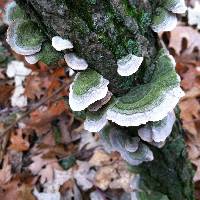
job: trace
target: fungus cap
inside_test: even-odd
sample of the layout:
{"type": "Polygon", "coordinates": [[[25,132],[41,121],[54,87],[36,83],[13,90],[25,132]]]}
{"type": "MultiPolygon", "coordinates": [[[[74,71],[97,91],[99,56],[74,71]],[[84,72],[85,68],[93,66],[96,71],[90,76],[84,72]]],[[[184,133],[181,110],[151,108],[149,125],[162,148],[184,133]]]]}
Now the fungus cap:
{"type": "Polygon", "coordinates": [[[146,125],[138,130],[138,134],[141,138],[143,140],[147,142],[151,143],[156,146],[161,147],[164,145],[167,138],[170,134],[172,131],[173,126],[176,118],[174,112],[170,112],[164,119],[158,122],[150,123],[146,125]]]}
{"type": "Polygon", "coordinates": [[[40,60],[38,59],[36,54],[33,55],[25,56],[25,60],[30,64],[35,64],[40,60]]]}
{"type": "Polygon", "coordinates": [[[133,74],[138,70],[141,65],[143,61],[143,57],[139,57],[132,54],[130,54],[117,61],[118,68],[117,71],[121,76],[129,76],[133,74]]]}
{"type": "Polygon", "coordinates": [[[164,9],[160,8],[158,8],[156,12],[156,14],[153,19],[153,22],[151,26],[154,32],[158,32],[171,31],[177,26],[177,22],[178,22],[176,15],[164,9]]]}
{"type": "Polygon", "coordinates": [[[65,60],[68,66],[74,70],[86,70],[88,66],[87,62],[84,59],[80,58],[73,53],[67,53],[69,54],[65,54],[64,57],[65,60]]]}
{"type": "Polygon", "coordinates": [[[32,21],[27,21],[23,20],[23,21],[16,22],[16,21],[11,23],[7,31],[7,38],[6,40],[12,49],[17,53],[23,55],[32,55],[40,51],[41,49],[42,41],[43,43],[44,38],[41,32],[35,25],[32,21]]]}
{"type": "Polygon", "coordinates": [[[58,51],[66,50],[67,49],[71,49],[73,48],[73,44],[67,39],[64,39],[59,36],[54,36],[52,39],[52,46],[58,51]]]}
{"type": "Polygon", "coordinates": [[[165,4],[164,3],[165,7],[165,8],[174,13],[181,14],[185,13],[187,9],[187,7],[185,3],[185,0],[167,0],[165,4]]]}
{"type": "Polygon", "coordinates": [[[98,113],[100,112],[92,112],[94,113],[87,114],[86,119],[84,122],[84,126],[85,130],[92,132],[98,132],[103,129],[105,125],[106,125],[108,121],[106,117],[106,112],[98,113]]]}
{"type": "Polygon", "coordinates": [[[118,129],[109,125],[108,125],[100,132],[100,136],[103,141],[109,146],[110,146],[111,151],[116,151],[120,153],[123,159],[127,161],[129,164],[134,165],[138,165],[144,162],[148,161],[152,161],[154,157],[152,152],[145,144],[141,143],[139,138],[137,137],[132,137],[125,133],[123,129],[118,129]]]}
{"type": "Polygon", "coordinates": [[[24,11],[17,5],[15,1],[14,1],[7,3],[5,9],[5,13],[3,17],[4,24],[5,22],[8,25],[16,20],[22,20],[26,18],[26,15],[24,11]]]}
{"type": "Polygon", "coordinates": [[[85,109],[90,105],[95,102],[105,97],[108,91],[108,87],[109,81],[105,79],[99,74],[94,70],[90,69],[85,71],[77,73],[77,74],[73,82],[70,87],[69,100],[69,104],[72,110],[75,111],[80,111],[85,109]]]}

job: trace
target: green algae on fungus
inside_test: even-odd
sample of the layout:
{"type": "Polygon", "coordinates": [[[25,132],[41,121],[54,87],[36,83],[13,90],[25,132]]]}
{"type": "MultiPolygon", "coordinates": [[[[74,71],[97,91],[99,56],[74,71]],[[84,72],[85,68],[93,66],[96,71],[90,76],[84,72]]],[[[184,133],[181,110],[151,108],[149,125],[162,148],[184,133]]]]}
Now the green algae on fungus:
{"type": "Polygon", "coordinates": [[[177,22],[177,18],[176,15],[163,8],[160,8],[156,9],[156,11],[152,21],[152,25],[151,26],[154,32],[158,32],[169,31],[173,30],[176,26],[178,21],[177,22]]]}
{"type": "Polygon", "coordinates": [[[174,13],[181,14],[186,12],[187,8],[186,3],[185,5],[185,0],[166,0],[163,5],[165,8],[174,13]]]}
{"type": "Polygon", "coordinates": [[[74,82],[73,89],[74,93],[79,96],[82,95],[88,91],[91,87],[96,87],[99,83],[100,85],[101,75],[94,70],[90,69],[87,70],[82,73],[79,73],[79,74],[74,82]]]}
{"type": "Polygon", "coordinates": [[[6,5],[4,18],[3,19],[5,23],[9,25],[11,23],[14,21],[19,20],[23,20],[27,18],[27,16],[25,12],[15,3],[17,2],[12,1],[14,2],[10,2],[6,5]]]}
{"type": "Polygon", "coordinates": [[[7,33],[7,41],[8,43],[15,52],[22,55],[31,55],[36,53],[40,51],[41,50],[42,42],[43,42],[45,38],[42,32],[38,27],[36,24],[29,20],[22,20],[20,21],[12,22],[9,27],[7,33]]]}
{"type": "Polygon", "coordinates": [[[73,83],[72,83],[70,87],[69,100],[69,104],[73,111],[79,111],[83,110],[93,103],[105,97],[108,91],[108,87],[109,81],[105,79],[99,74],[94,70],[90,69],[87,70],[82,72],[77,73],[73,83]]]}
{"type": "Polygon", "coordinates": [[[174,64],[171,60],[168,55],[161,54],[156,60],[155,63],[156,67],[155,68],[150,82],[145,84],[136,86],[131,89],[128,93],[121,97],[116,98],[114,103],[110,107],[107,112],[107,119],[112,121],[122,126],[138,126],[146,123],[149,121],[158,121],[164,118],[168,113],[174,109],[179,100],[184,94],[180,87],[180,77],[176,73],[174,68],[174,64]]]}

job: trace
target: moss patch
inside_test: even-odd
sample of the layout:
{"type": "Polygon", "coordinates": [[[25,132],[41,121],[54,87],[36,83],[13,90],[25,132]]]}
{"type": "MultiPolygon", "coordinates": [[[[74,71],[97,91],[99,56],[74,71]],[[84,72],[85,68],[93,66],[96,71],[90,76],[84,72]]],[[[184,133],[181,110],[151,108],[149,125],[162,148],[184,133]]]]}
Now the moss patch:
{"type": "Polygon", "coordinates": [[[41,51],[37,54],[37,58],[43,62],[48,65],[54,64],[60,59],[63,57],[62,53],[59,52],[54,49],[50,43],[46,42],[42,45],[42,47],[41,51]]]}

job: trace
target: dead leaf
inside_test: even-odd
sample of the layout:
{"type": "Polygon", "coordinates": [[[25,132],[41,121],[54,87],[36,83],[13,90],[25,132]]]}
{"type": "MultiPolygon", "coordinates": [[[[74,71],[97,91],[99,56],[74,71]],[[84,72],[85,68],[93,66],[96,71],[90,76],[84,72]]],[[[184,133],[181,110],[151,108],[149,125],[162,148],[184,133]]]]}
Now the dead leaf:
{"type": "Polygon", "coordinates": [[[187,46],[184,52],[184,54],[192,54],[193,50],[196,48],[200,50],[200,36],[199,32],[191,27],[187,26],[177,26],[174,30],[170,32],[169,48],[173,48],[175,51],[177,55],[181,55],[180,54],[182,50],[182,46],[185,39],[186,40],[187,46]]]}
{"type": "Polygon", "coordinates": [[[2,84],[4,85],[0,85],[0,95],[1,93],[0,104],[2,106],[7,106],[9,102],[9,99],[11,95],[14,88],[12,85],[2,84]]]}
{"type": "Polygon", "coordinates": [[[10,166],[8,156],[5,156],[4,158],[2,170],[1,168],[0,173],[0,185],[3,185],[10,181],[12,177],[11,168],[11,164],[10,166]]]}
{"type": "Polygon", "coordinates": [[[96,149],[98,150],[95,150],[93,155],[89,162],[90,165],[93,166],[100,166],[98,167],[105,165],[105,164],[109,164],[112,159],[111,156],[102,150],[96,149]]]}
{"type": "Polygon", "coordinates": [[[99,168],[99,169],[96,174],[95,177],[95,185],[101,189],[104,190],[108,189],[109,186],[112,180],[117,178],[118,176],[118,174],[116,170],[113,166],[106,166],[99,168]]]}
{"type": "Polygon", "coordinates": [[[182,99],[179,104],[180,108],[181,111],[180,116],[183,121],[183,127],[188,130],[188,131],[194,135],[197,135],[200,130],[198,125],[200,120],[200,105],[198,100],[196,99],[198,98],[190,98],[190,95],[194,96],[191,94],[193,90],[197,96],[196,97],[200,96],[200,88],[199,90],[198,88],[199,92],[197,95],[196,93],[196,89],[193,88],[188,95],[186,92],[186,96],[182,98],[182,99]]]}
{"type": "Polygon", "coordinates": [[[37,199],[33,196],[32,192],[33,188],[25,184],[24,184],[18,189],[18,193],[16,199],[17,200],[35,200],[37,199]]]}
{"type": "Polygon", "coordinates": [[[28,76],[25,83],[25,93],[27,97],[33,100],[37,99],[35,98],[39,99],[43,96],[45,92],[44,91],[42,88],[43,86],[43,79],[42,81],[41,77],[34,75],[30,76],[28,76]]]}
{"type": "Polygon", "coordinates": [[[22,129],[16,129],[16,132],[13,132],[11,135],[10,139],[11,145],[8,147],[15,150],[19,152],[27,151],[29,148],[30,144],[29,144],[27,136],[23,137],[23,133],[22,129]]]}

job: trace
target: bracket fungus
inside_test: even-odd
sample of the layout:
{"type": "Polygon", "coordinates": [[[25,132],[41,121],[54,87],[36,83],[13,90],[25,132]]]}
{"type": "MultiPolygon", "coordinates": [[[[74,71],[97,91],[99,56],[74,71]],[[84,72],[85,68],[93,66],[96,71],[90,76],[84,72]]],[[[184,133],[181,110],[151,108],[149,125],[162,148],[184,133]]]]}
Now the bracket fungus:
{"type": "Polygon", "coordinates": [[[60,51],[68,49],[72,49],[73,47],[73,45],[69,40],[61,38],[60,36],[54,36],[52,39],[52,46],[58,51],[60,51]]]}
{"type": "Polygon", "coordinates": [[[145,126],[139,129],[138,130],[138,134],[142,140],[146,141],[155,146],[160,147],[164,146],[166,140],[172,131],[172,129],[176,119],[174,112],[170,112],[163,120],[156,122],[146,124],[145,126]]]}
{"type": "Polygon", "coordinates": [[[138,137],[132,137],[127,134],[121,129],[117,129],[108,125],[100,132],[100,136],[103,141],[104,142],[111,147],[111,151],[116,151],[120,153],[123,159],[127,161],[129,164],[134,165],[138,165],[142,163],[143,162],[152,161],[154,157],[152,152],[148,147],[148,146],[142,143],[138,137]]]}
{"type": "Polygon", "coordinates": [[[181,14],[186,12],[187,8],[185,2],[185,0],[166,0],[164,4],[165,8],[174,13],[181,14]]]}
{"type": "MultiPolygon", "coordinates": [[[[93,46],[87,53],[81,53],[82,49],[74,48],[81,56],[86,55],[88,64],[84,58],[77,56],[75,51],[72,52],[73,44],[68,39],[64,39],[59,36],[54,36],[50,41],[35,22],[30,19],[15,3],[10,3],[7,7],[5,16],[5,20],[9,27],[7,33],[7,42],[16,53],[23,55],[28,63],[33,64],[40,60],[48,65],[55,63],[64,56],[64,58],[71,71],[76,74],[73,82],[70,86],[69,99],[69,105],[73,111],[81,111],[85,110],[86,118],[84,125],[85,129],[92,132],[100,132],[100,137],[111,151],[118,151],[127,162],[132,165],[138,165],[144,162],[153,160],[153,153],[146,142],[158,147],[162,147],[166,139],[170,134],[175,120],[175,116],[172,112],[179,100],[184,94],[180,86],[180,77],[176,74],[175,67],[175,60],[169,55],[162,50],[154,52],[152,57],[148,55],[150,50],[145,50],[142,54],[147,58],[143,64],[144,58],[135,56],[142,53],[135,46],[139,46],[140,40],[137,45],[133,42],[126,44],[126,40],[122,40],[123,45],[115,52],[114,48],[118,48],[114,43],[114,33],[111,43],[107,42],[104,34],[96,33],[95,37],[101,35],[99,38],[104,39],[102,49],[97,47],[97,51],[93,51],[93,47],[96,47],[92,41],[93,46]],[[117,65],[118,69],[114,71],[116,78],[109,75],[105,77],[103,76],[113,71],[108,67],[117,65]],[[111,60],[109,65],[104,65],[102,61],[104,57],[111,60]],[[130,86],[121,92],[119,87],[129,84],[130,80],[130,86]],[[144,67],[138,74],[137,72],[142,63],[144,67]],[[108,91],[109,80],[111,82],[110,89],[113,93],[108,91]],[[118,85],[120,93],[115,92],[118,85]],[[61,52],[67,48],[70,52],[61,52]],[[117,125],[134,128],[122,128],[117,125]],[[82,71],[77,73],[71,70],[82,71]],[[143,127],[136,127],[145,124],[143,127]],[[104,43],[109,43],[108,47],[104,43]],[[130,134],[131,129],[134,133],[130,134]],[[109,53],[105,52],[109,49],[109,53]],[[118,51],[122,51],[119,55],[118,51]],[[120,59],[115,63],[118,58],[120,59]]],[[[151,23],[149,19],[148,27],[153,29],[156,32],[169,31],[176,27],[177,21],[176,13],[182,13],[187,9],[183,0],[168,0],[159,4],[151,23]]],[[[119,26],[117,32],[122,31],[121,37],[128,29],[121,30],[119,26]]],[[[144,43],[148,43],[148,40],[141,40],[141,48],[144,43]]],[[[80,44],[74,44],[76,47],[81,46],[80,44]]],[[[11,77],[13,72],[8,70],[11,77]]],[[[71,38],[75,38],[68,32],[71,38]]],[[[134,34],[129,33],[131,38],[134,34]]],[[[87,36],[85,41],[89,42],[87,36]]],[[[73,41],[77,43],[78,39],[73,41]]],[[[132,41],[139,37],[135,37],[132,41]]]]}
{"type": "Polygon", "coordinates": [[[73,83],[72,83],[70,87],[69,100],[69,104],[72,110],[75,111],[81,111],[83,110],[93,103],[105,97],[108,91],[108,87],[109,81],[105,79],[98,73],[94,70],[90,69],[87,70],[82,72],[77,73],[73,83]]]}
{"type": "Polygon", "coordinates": [[[169,31],[173,30],[176,26],[178,21],[176,15],[177,14],[182,14],[186,12],[187,8],[185,2],[185,0],[168,0],[164,2],[162,6],[157,8],[156,11],[156,13],[153,18],[152,22],[152,26],[151,26],[154,32],[160,32],[169,31]]]}
{"type": "Polygon", "coordinates": [[[74,70],[86,70],[88,66],[87,62],[84,59],[80,58],[73,53],[67,53],[69,54],[65,54],[64,57],[65,60],[68,66],[74,70]]]}
{"type": "Polygon", "coordinates": [[[152,26],[151,26],[154,32],[160,32],[169,31],[173,30],[176,26],[178,21],[177,22],[177,18],[176,15],[167,10],[162,8],[158,8],[156,11],[156,15],[154,16],[152,26]]]}
{"type": "Polygon", "coordinates": [[[121,126],[138,126],[146,123],[149,121],[158,121],[164,118],[168,113],[168,112],[172,111],[177,104],[179,100],[184,94],[184,93],[180,87],[180,79],[175,70],[174,65],[168,55],[162,53],[157,59],[155,63],[155,69],[150,82],[145,84],[133,87],[128,93],[121,97],[116,98],[113,104],[108,108],[107,115],[107,119],[112,121],[116,123],[121,126]]]}
{"type": "Polygon", "coordinates": [[[25,56],[25,60],[30,64],[35,64],[40,60],[38,59],[36,54],[33,55],[25,56]]]}
{"type": "Polygon", "coordinates": [[[95,112],[87,112],[86,116],[86,120],[84,122],[84,126],[85,130],[92,132],[98,132],[103,129],[105,125],[106,125],[108,121],[106,117],[106,113],[104,110],[100,112],[99,111],[95,112]]]}
{"type": "Polygon", "coordinates": [[[44,41],[44,37],[40,30],[35,23],[29,20],[21,20],[16,22],[16,21],[11,23],[9,26],[7,33],[7,41],[8,43],[15,52],[22,55],[31,55],[36,53],[40,51],[41,50],[42,42],[44,41]]]}
{"type": "Polygon", "coordinates": [[[129,76],[135,73],[138,69],[142,63],[143,61],[143,57],[140,57],[130,54],[117,61],[118,68],[117,71],[121,76],[129,76]]]}
{"type": "Polygon", "coordinates": [[[9,25],[16,20],[23,19],[27,18],[26,17],[26,15],[24,11],[20,9],[18,5],[17,5],[15,1],[11,1],[13,2],[10,2],[6,5],[5,10],[5,14],[3,18],[4,24],[5,22],[8,26],[9,25]]]}

